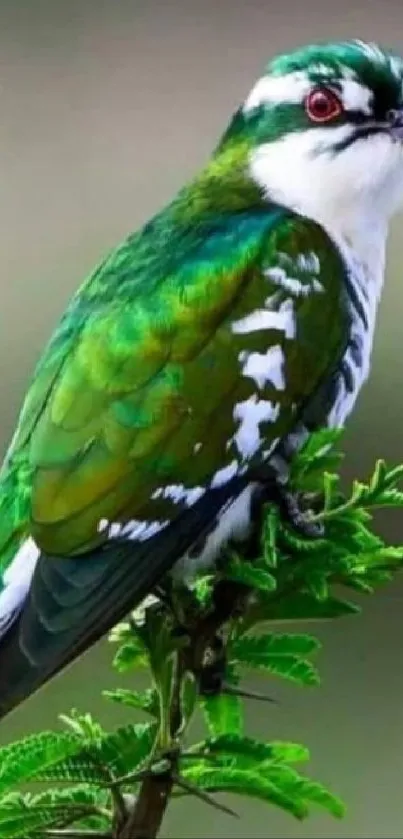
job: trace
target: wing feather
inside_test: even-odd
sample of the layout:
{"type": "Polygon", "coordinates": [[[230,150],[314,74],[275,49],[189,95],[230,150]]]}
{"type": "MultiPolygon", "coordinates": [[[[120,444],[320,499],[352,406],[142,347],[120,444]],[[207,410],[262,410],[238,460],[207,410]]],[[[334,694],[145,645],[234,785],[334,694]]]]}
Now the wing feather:
{"type": "Polygon", "coordinates": [[[120,619],[178,558],[218,512],[218,486],[246,485],[248,470],[260,464],[296,425],[323,383],[337,367],[344,348],[348,326],[343,262],[323,231],[311,222],[280,210],[215,220],[186,245],[180,237],[173,271],[174,241],[164,254],[151,226],[142,234],[152,240],[132,239],[104,264],[74,298],[37,369],[0,478],[1,503],[0,532],[4,589],[7,585],[6,570],[20,544],[31,536],[42,553],[22,613],[0,646],[0,702],[5,708],[34,688],[120,619]],[[126,524],[131,539],[124,549],[114,539],[126,524]],[[6,522],[4,512],[12,491],[12,513],[6,522]]]}

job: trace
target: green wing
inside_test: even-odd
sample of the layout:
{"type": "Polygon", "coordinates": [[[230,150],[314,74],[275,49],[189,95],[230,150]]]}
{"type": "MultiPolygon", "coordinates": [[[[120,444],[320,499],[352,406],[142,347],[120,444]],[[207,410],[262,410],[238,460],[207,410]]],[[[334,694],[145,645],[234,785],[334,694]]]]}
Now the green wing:
{"type": "Polygon", "coordinates": [[[285,215],[273,220],[269,213],[215,221],[214,230],[201,231],[197,240],[181,238],[178,256],[161,259],[152,247],[153,230],[148,232],[149,241],[131,240],[111,257],[74,299],[40,364],[25,405],[5,470],[5,478],[23,486],[27,520],[20,523],[20,531],[32,534],[42,551],[66,556],[80,554],[103,543],[125,522],[130,536],[143,539],[163,528],[213,484],[240,469],[260,462],[280,439],[293,428],[303,408],[335,366],[345,342],[343,265],[323,232],[310,221],[285,215]]]}
{"type": "Polygon", "coordinates": [[[112,255],[73,300],[36,371],[0,480],[0,718],[99,638],[143,598],[197,538],[206,534],[223,506],[239,492],[250,467],[260,465],[295,426],[341,358],[347,333],[343,265],[323,232],[308,221],[280,213],[259,212],[218,219],[196,229],[161,234],[154,222],[112,255]],[[31,534],[42,553],[33,572],[31,534]]]}

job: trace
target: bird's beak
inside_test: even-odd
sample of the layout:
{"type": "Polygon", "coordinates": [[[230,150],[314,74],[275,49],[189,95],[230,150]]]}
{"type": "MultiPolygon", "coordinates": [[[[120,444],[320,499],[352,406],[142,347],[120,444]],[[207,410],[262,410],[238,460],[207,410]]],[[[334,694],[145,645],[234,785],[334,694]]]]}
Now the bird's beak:
{"type": "Polygon", "coordinates": [[[389,115],[389,122],[390,130],[392,137],[403,142],[403,108],[399,108],[391,111],[389,115]]]}

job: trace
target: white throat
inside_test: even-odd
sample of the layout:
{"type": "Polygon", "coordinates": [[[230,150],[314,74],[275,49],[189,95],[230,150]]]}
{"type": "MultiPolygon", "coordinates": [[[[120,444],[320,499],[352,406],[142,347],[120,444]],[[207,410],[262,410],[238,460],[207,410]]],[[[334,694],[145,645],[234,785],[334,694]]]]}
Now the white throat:
{"type": "MultiPolygon", "coordinates": [[[[395,209],[394,191],[402,189],[402,159],[399,152],[400,176],[396,178],[396,170],[390,163],[391,145],[382,138],[360,149],[353,147],[337,155],[327,151],[330,135],[323,129],[313,129],[302,132],[291,133],[280,140],[261,145],[252,152],[250,163],[250,173],[255,182],[262,188],[269,199],[283,205],[320,224],[341,249],[348,251],[361,266],[369,286],[368,290],[378,301],[383,281],[388,220],[395,209]],[[373,153],[378,152],[374,163],[373,153]]],[[[346,127],[333,129],[332,144],[346,138],[346,127]]]]}
{"type": "Polygon", "coordinates": [[[362,386],[369,375],[377,311],[384,279],[385,257],[388,222],[394,208],[394,192],[402,187],[402,163],[401,150],[396,152],[387,141],[380,140],[360,149],[352,147],[338,155],[333,153],[328,144],[344,138],[340,135],[336,137],[315,129],[315,134],[309,130],[303,133],[292,133],[277,141],[261,145],[254,150],[250,162],[250,173],[266,194],[267,198],[311,219],[322,226],[341,253],[348,273],[351,325],[350,339],[337,378],[333,405],[327,419],[329,425],[343,426],[355,403],[362,386]],[[373,153],[378,153],[374,161],[373,153]]]}

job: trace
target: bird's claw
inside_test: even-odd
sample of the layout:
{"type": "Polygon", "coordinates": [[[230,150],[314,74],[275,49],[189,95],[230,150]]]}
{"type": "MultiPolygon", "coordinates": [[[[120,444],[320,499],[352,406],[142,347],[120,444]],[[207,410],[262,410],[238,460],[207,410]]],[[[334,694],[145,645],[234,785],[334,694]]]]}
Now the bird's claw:
{"type": "Polygon", "coordinates": [[[281,481],[273,470],[258,471],[254,477],[260,484],[261,490],[256,496],[255,500],[257,510],[261,504],[272,502],[278,505],[281,514],[285,521],[289,523],[296,531],[306,538],[315,539],[322,538],[324,534],[324,527],[323,523],[312,519],[313,514],[310,510],[303,506],[303,498],[300,494],[289,489],[286,483],[281,481]]]}
{"type": "Polygon", "coordinates": [[[324,534],[324,526],[322,522],[312,520],[310,511],[302,508],[298,495],[292,492],[285,487],[279,486],[279,508],[284,517],[292,526],[297,531],[303,536],[307,538],[314,539],[322,538],[324,534]]]}

